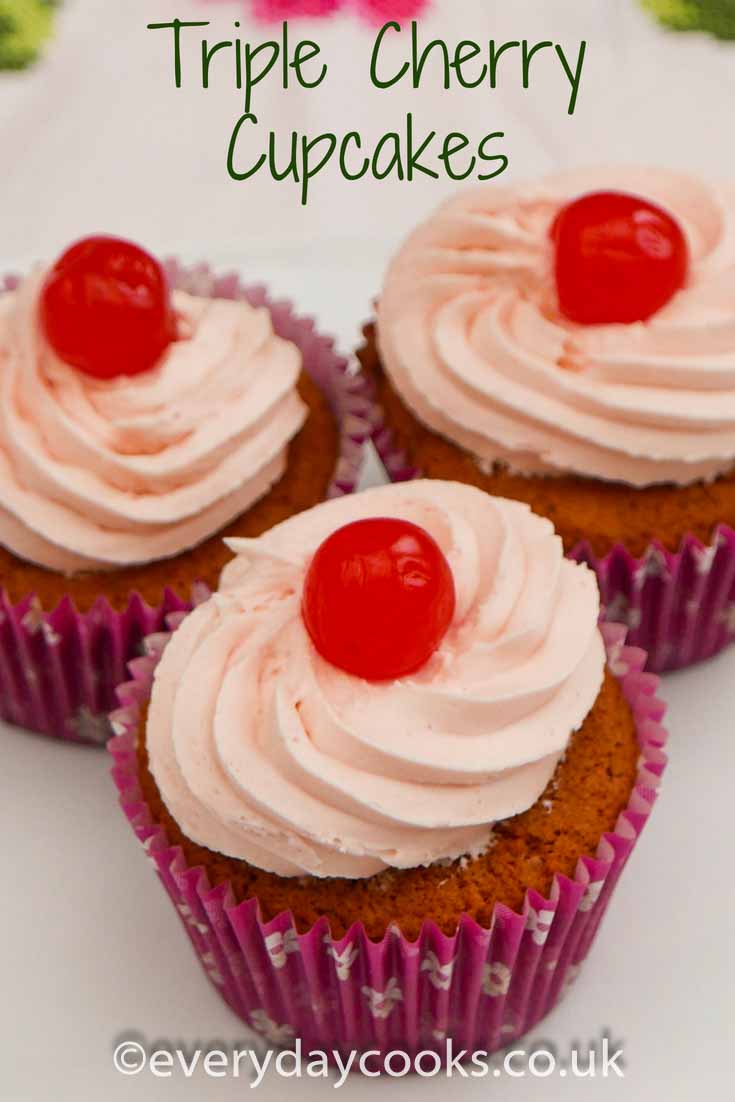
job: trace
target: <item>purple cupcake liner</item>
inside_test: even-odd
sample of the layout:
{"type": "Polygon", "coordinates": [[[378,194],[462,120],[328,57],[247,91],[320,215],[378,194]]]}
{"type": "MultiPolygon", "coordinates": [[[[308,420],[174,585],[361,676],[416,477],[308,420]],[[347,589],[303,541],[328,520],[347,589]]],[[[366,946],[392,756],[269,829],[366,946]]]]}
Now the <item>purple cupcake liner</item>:
{"type": "MultiPolygon", "coordinates": [[[[133,591],[124,612],[113,609],[103,592],[90,610],[80,613],[66,595],[52,612],[44,609],[32,593],[14,605],[0,587],[0,717],[12,724],[68,741],[104,745],[110,735],[108,713],[117,706],[116,687],[127,678],[127,664],[141,653],[144,638],[165,628],[169,614],[189,608],[207,595],[206,587],[195,584],[188,604],[166,590],[159,605],[152,607],[133,591]]],[[[289,301],[272,299],[262,285],[245,286],[236,274],[217,275],[206,265],[187,267],[172,259],[165,264],[172,286],[200,295],[243,300],[270,310],[275,333],[300,347],[305,368],[327,398],[340,427],[339,457],[327,495],[332,498],[355,490],[362,466],[364,445],[375,423],[370,384],[348,361],[336,352],[332,339],[318,332],[313,319],[297,315],[289,301]]],[[[20,280],[13,275],[0,280],[0,293],[14,289],[20,280]]]]}
{"type": "Polygon", "coordinates": [[[614,831],[603,834],[594,856],[580,856],[573,879],[557,874],[548,898],[529,890],[520,914],[496,904],[488,930],[465,914],[451,937],[427,920],[417,940],[410,941],[393,925],[379,943],[370,939],[360,922],[341,938],[332,938],[328,917],[321,918],[307,933],[299,933],[289,912],[264,923],[255,899],[236,904],[228,882],[212,888],[204,868],[189,866],[180,847],[170,847],[164,828],[155,820],[139,786],[136,747],[140,709],[149,697],[154,669],[168,637],[164,632],[149,641],[149,654],[130,665],[133,680],[119,689],[120,708],[111,718],[115,736],[109,744],[121,807],[172,900],[206,975],[241,1019],[273,1045],[287,1045],[298,1037],[306,1047],[339,1053],[400,1050],[412,1057],[426,1049],[445,1057],[448,1039],[456,1050],[494,1052],[527,1032],[558,1003],[586,956],[620,874],[650,814],[665,766],[666,732],[660,722],[666,708],[656,695],[658,678],[644,672],[645,652],[625,645],[625,627],[602,624],[610,668],[621,683],[635,719],[641,754],[636,782],[614,831]]]}
{"type": "MultiPolygon", "coordinates": [[[[641,557],[635,557],[620,543],[603,557],[596,557],[587,543],[579,543],[567,556],[587,564],[595,571],[607,620],[623,624],[628,628],[627,642],[648,652],[647,670],[657,673],[683,668],[713,656],[735,640],[735,530],[720,524],[708,546],[691,534],[685,536],[676,552],[667,551],[658,541],[652,542],[641,557]]],[[[409,464],[405,455],[396,445],[391,432],[382,422],[377,422],[373,434],[373,443],[391,481],[398,482],[421,477],[420,471],[409,464]]]]}
{"type": "Polygon", "coordinates": [[[607,620],[627,625],[629,642],[648,651],[648,670],[659,672],[683,668],[715,655],[735,639],[735,530],[723,525],[718,527],[710,544],[706,545],[691,534],[684,537],[677,552],[670,552],[657,542],[651,543],[643,556],[636,558],[622,545],[615,546],[606,556],[598,559],[584,542],[573,549],[569,557],[588,564],[596,573],[607,620]]]}

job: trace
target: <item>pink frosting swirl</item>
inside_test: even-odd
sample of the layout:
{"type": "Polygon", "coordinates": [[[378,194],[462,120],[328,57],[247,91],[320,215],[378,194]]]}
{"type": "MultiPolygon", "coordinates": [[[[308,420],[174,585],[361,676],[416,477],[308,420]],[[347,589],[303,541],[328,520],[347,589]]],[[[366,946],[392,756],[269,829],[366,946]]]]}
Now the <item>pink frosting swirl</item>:
{"type": "Polygon", "coordinates": [[[214,534],[268,491],[285,470],[288,442],[301,428],[307,412],[295,388],[302,364],[297,347],[274,336],[269,312],[243,302],[200,298],[174,291],[173,304],[179,320],[179,336],[151,372],[100,382],[61,362],[41,336],[38,321],[38,298],[45,273],[38,271],[0,301],[0,531],[3,545],[24,559],[61,572],[108,569],[170,557],[214,534]]]}
{"type": "Polygon", "coordinates": [[[606,168],[555,176],[535,185],[473,189],[446,203],[408,238],[388,269],[378,311],[378,341],[383,364],[397,390],[421,421],[469,451],[483,464],[501,460],[522,473],[570,472],[642,486],[660,482],[688,483],[717,476],[735,463],[735,187],[713,186],[674,172],[628,168],[606,168]],[[629,325],[578,326],[561,316],[556,299],[549,228],[558,208],[582,193],[600,189],[625,191],[646,197],[669,210],[680,221],[690,246],[691,268],[687,286],[648,322],[629,325]]]}
{"type": "Polygon", "coordinates": [[[190,615],[172,637],[157,668],[146,730],[150,765],[166,806],[193,841],[278,874],[365,877],[388,867],[417,867],[484,848],[494,822],[528,809],[544,791],[573,731],[582,724],[600,690],[606,657],[598,628],[599,598],[593,573],[565,559],[553,526],[520,503],[493,498],[472,487],[434,480],[385,486],[325,503],[294,517],[255,540],[231,541],[237,557],[225,568],[219,592],[190,615]],[[343,672],[322,659],[310,642],[300,611],[302,587],[312,554],[329,534],[346,523],[369,516],[402,517],[425,527],[439,543],[453,571],[457,596],[455,618],[439,650],[419,673],[401,680],[372,684],[343,672]]]}

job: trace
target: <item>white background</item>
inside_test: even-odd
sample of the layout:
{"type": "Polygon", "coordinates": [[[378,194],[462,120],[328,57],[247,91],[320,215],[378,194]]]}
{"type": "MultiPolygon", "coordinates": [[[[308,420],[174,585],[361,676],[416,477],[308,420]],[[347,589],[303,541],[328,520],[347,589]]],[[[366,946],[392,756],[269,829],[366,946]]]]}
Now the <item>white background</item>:
{"type": "MultiPolygon", "coordinates": [[[[350,350],[377,288],[387,251],[413,220],[449,190],[446,184],[347,185],[332,173],[318,178],[305,212],[291,184],[236,184],[225,177],[224,151],[240,100],[224,82],[208,92],[172,89],[169,48],[144,23],[173,17],[213,19],[212,38],[227,38],[243,5],[192,0],[68,0],[47,62],[27,75],[0,76],[0,263],[7,269],[52,256],[74,237],[97,229],[129,234],[156,251],[231,265],[293,297],[350,350]]],[[[185,1044],[240,1041],[245,1031],[201,974],[163,892],[116,806],[105,753],[63,746],[10,729],[0,731],[0,837],[4,851],[0,920],[0,1099],[4,1102],[181,1098],[242,1098],[248,1084],[231,1080],[123,1078],[111,1068],[112,1044],[126,1031],[185,1044]]],[[[616,894],[598,942],[574,990],[534,1037],[551,1039],[565,1053],[572,1041],[597,1039],[605,1028],[625,1046],[626,1080],[464,1082],[351,1080],[341,1091],[355,1101],[383,1091],[397,1097],[454,1098],[567,1099],[689,1100],[697,1093],[720,1096],[732,1079],[735,981],[732,871],[733,651],[700,668],[667,678],[663,690],[670,703],[671,763],[659,804],[616,894]]],[[[377,94],[365,79],[371,33],[351,18],[317,28],[331,74],[324,88],[297,99],[262,88],[258,105],[263,126],[382,133],[410,108],[428,129],[505,130],[511,163],[506,179],[588,161],[645,160],[723,176],[735,173],[731,120],[735,99],[735,49],[692,36],[672,37],[653,27],[628,0],[435,1],[435,15],[423,22],[425,36],[552,39],[572,48],[585,36],[590,44],[577,113],[566,117],[567,83],[548,67],[534,90],[522,94],[513,78],[498,92],[377,94]]],[[[258,1096],[275,1100],[291,1087],[316,1100],[332,1088],[320,1082],[286,1084],[270,1077],[258,1096]]],[[[262,35],[244,20],[242,35],[262,35]]]]}

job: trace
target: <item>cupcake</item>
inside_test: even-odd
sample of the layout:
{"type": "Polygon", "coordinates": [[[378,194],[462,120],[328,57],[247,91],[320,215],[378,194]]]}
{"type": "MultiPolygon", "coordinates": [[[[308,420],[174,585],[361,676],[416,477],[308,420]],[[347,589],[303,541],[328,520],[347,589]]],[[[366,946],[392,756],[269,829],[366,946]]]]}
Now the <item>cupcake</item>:
{"type": "Polygon", "coordinates": [[[275,1043],[294,1039],[323,1050],[445,1051],[445,1044],[491,1052],[528,1029],[556,1003],[584,960],[620,873],[650,812],[665,759],[655,676],[641,672],[645,654],[626,646],[621,625],[598,626],[599,596],[593,571],[566,558],[551,524],[522,503],[494,498],[466,484],[417,480],[383,487],[318,505],[254,539],[236,540],[218,591],[183,620],[170,638],[161,633],[150,641],[150,655],[131,664],[132,682],[121,688],[110,747],[122,807],[171,897],[204,969],[240,1018],[275,1043]]]}
{"type": "Polygon", "coordinates": [[[113,238],[88,238],[72,247],[51,268],[39,268],[22,280],[8,279],[0,301],[0,712],[11,723],[67,739],[104,742],[109,735],[107,715],[116,702],[114,692],[147,635],[161,628],[168,613],[185,608],[215,587],[229,555],[223,537],[251,537],[328,496],[355,488],[366,405],[362,379],[350,376],[330,340],[317,334],[311,321],[296,317],[287,303],[271,303],[262,287],[243,288],[235,276],[214,277],[203,267],[188,270],[174,263],[169,272],[139,247],[113,238]]]}
{"type": "Polygon", "coordinates": [[[733,311],[735,190],[664,170],[608,168],[558,175],[533,185],[473,189],[446,203],[409,237],[390,264],[361,360],[377,384],[386,424],[376,441],[392,478],[426,476],[457,479],[524,502],[553,521],[567,552],[595,569],[608,616],[629,626],[630,640],[648,651],[651,670],[675,668],[712,655],[735,637],[735,319],[733,311]]]}

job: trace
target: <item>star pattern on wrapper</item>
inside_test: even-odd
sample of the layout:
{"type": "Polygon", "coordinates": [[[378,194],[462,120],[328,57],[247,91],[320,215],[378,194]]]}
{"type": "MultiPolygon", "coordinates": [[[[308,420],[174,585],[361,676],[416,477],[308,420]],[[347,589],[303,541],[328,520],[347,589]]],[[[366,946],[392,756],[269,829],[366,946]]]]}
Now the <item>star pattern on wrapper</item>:
{"type": "Polygon", "coordinates": [[[224,982],[223,978],[214,955],[210,950],[201,956],[202,963],[210,979],[218,986],[222,986],[224,982]]]}
{"type": "Polygon", "coordinates": [[[536,945],[543,946],[547,940],[555,914],[553,910],[542,909],[538,910],[531,906],[528,911],[526,918],[526,929],[531,935],[532,939],[536,945]]]}
{"type": "Polygon", "coordinates": [[[436,954],[433,950],[429,950],[421,962],[420,967],[420,972],[427,972],[430,983],[438,990],[448,990],[451,984],[451,980],[455,962],[454,959],[442,964],[436,954]]]}
{"type": "Polygon", "coordinates": [[[724,625],[726,633],[735,636],[735,601],[719,612],[719,620],[724,625]]]}
{"type": "Polygon", "coordinates": [[[605,605],[606,619],[626,625],[632,631],[636,630],[640,626],[642,618],[640,609],[631,607],[630,602],[623,592],[619,592],[605,605]]]}
{"type": "Polygon", "coordinates": [[[266,936],[265,941],[265,946],[272,964],[277,969],[281,969],[286,965],[288,955],[299,952],[299,944],[297,932],[293,927],[283,932],[276,931],[266,936]]]}
{"type": "Polygon", "coordinates": [[[398,984],[396,977],[391,977],[388,982],[384,991],[380,991],[366,985],[361,988],[361,992],[367,1000],[370,1012],[374,1018],[384,1020],[389,1017],[398,1003],[403,1001],[403,994],[398,984]]]}
{"type": "Polygon", "coordinates": [[[663,580],[669,580],[670,574],[664,553],[659,547],[649,547],[640,565],[634,572],[634,581],[637,589],[642,589],[647,580],[659,578],[663,580]]]}
{"type": "Polygon", "coordinates": [[[28,609],[22,618],[21,622],[24,628],[32,635],[40,633],[49,647],[55,647],[60,643],[61,638],[44,614],[40,600],[34,596],[31,600],[28,609]]]}
{"type": "Polygon", "coordinates": [[[94,713],[86,706],[82,706],[67,722],[69,729],[80,739],[91,744],[103,746],[109,741],[113,730],[109,717],[104,713],[94,713]]]}
{"type": "Polygon", "coordinates": [[[335,962],[337,976],[340,981],[346,982],[350,977],[352,967],[359,955],[359,950],[357,946],[350,942],[340,951],[332,944],[330,936],[326,934],[324,941],[327,946],[327,954],[332,957],[335,962]]]}
{"type": "Polygon", "coordinates": [[[39,599],[34,596],[31,600],[28,609],[22,618],[21,623],[32,635],[41,629],[44,621],[42,607],[39,599]]]}
{"type": "Polygon", "coordinates": [[[177,910],[187,925],[201,934],[205,934],[209,933],[209,928],[208,924],[199,921],[196,917],[187,903],[183,902],[177,905],[177,910]]]}
{"type": "Polygon", "coordinates": [[[485,963],[483,970],[482,989],[483,993],[492,998],[502,997],[508,993],[511,977],[511,971],[509,967],[500,961],[485,963]]]}
{"type": "Polygon", "coordinates": [[[598,900],[602,891],[604,884],[604,880],[598,880],[589,882],[581,899],[579,905],[579,910],[582,912],[590,911],[594,906],[598,900]]]}
{"type": "Polygon", "coordinates": [[[259,1008],[251,1012],[249,1018],[251,1027],[273,1045],[284,1046],[293,1041],[295,1036],[293,1028],[287,1024],[279,1024],[269,1017],[265,1011],[259,1008]]]}
{"type": "Polygon", "coordinates": [[[698,548],[695,547],[694,551],[697,573],[701,575],[706,575],[710,573],[718,550],[718,545],[715,543],[710,546],[698,548]]]}
{"type": "Polygon", "coordinates": [[[61,637],[55,630],[52,625],[48,620],[44,620],[42,624],[41,628],[46,644],[50,647],[58,646],[61,641],[61,637]]]}

